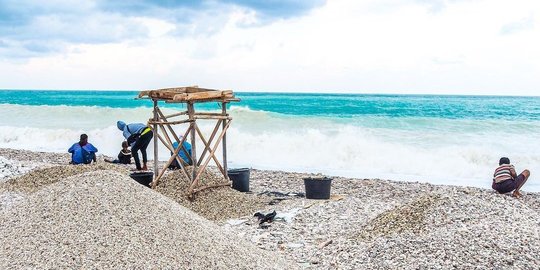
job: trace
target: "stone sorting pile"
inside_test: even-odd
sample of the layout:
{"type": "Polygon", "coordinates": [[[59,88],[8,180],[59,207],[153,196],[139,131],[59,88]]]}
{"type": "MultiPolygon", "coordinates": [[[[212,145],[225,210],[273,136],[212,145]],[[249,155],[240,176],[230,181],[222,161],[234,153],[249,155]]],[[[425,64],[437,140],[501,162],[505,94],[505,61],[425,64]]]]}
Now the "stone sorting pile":
{"type": "MultiPolygon", "coordinates": [[[[534,269],[540,265],[540,239],[538,232],[540,225],[540,215],[537,211],[528,207],[526,203],[511,197],[492,193],[484,190],[452,187],[440,187],[439,196],[439,201],[431,206],[426,212],[423,223],[427,225],[424,231],[418,232],[395,233],[369,241],[358,241],[357,244],[364,246],[367,254],[363,259],[366,266],[396,268],[411,266],[425,268],[431,268],[500,269],[510,268],[523,269],[534,269]]],[[[537,201],[538,196],[533,195],[537,201]]]]}
{"type": "Polygon", "coordinates": [[[50,268],[145,269],[172,269],[295,269],[296,265],[291,265],[279,255],[259,249],[230,232],[224,231],[214,224],[160,194],[138,184],[124,175],[112,171],[102,170],[74,176],[58,182],[45,186],[29,195],[25,201],[15,207],[0,212],[0,269],[50,268]]]}
{"type": "Polygon", "coordinates": [[[424,231],[427,225],[425,221],[426,214],[432,209],[434,205],[439,199],[439,195],[433,195],[424,195],[414,201],[385,212],[379,215],[367,223],[359,236],[360,239],[369,240],[382,236],[389,236],[396,234],[411,232],[412,233],[420,233],[424,231]]]}
{"type": "MultiPolygon", "coordinates": [[[[270,199],[250,194],[242,193],[235,190],[228,186],[207,189],[196,193],[194,198],[190,200],[187,195],[189,182],[179,170],[169,172],[159,181],[156,191],[172,199],[202,216],[215,221],[221,221],[237,217],[248,215],[252,215],[267,205],[270,199]]],[[[211,184],[225,183],[221,173],[207,171],[201,176],[200,183],[204,185],[211,184]]]]}

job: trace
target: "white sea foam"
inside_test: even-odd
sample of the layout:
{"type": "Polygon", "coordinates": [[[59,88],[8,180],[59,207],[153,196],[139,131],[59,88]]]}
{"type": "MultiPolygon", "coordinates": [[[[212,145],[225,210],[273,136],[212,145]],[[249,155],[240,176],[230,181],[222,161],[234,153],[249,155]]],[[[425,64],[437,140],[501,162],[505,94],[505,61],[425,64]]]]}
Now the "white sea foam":
{"type": "MultiPolygon", "coordinates": [[[[398,180],[425,181],[435,183],[489,187],[493,170],[501,156],[509,156],[518,170],[531,169],[533,177],[524,189],[540,191],[540,184],[533,178],[540,169],[540,122],[501,122],[482,120],[452,120],[448,119],[367,117],[355,119],[341,119],[325,117],[299,117],[252,110],[246,107],[233,106],[230,111],[234,119],[227,136],[229,167],[245,166],[259,168],[299,171],[321,172],[333,175],[386,178],[398,180]]],[[[144,122],[152,116],[151,108],[124,109],[95,107],[42,106],[4,105],[0,106],[0,112],[6,116],[0,123],[0,147],[56,152],[65,152],[78,138],[81,133],[88,133],[91,142],[99,149],[99,153],[116,157],[123,139],[115,124],[118,119],[128,122],[144,122]]],[[[214,122],[200,122],[207,135],[214,126],[214,122]]],[[[167,159],[170,153],[162,147],[159,159],[167,159]]],[[[177,132],[184,133],[186,126],[176,127],[177,132]]],[[[152,143],[148,154],[152,158],[152,143]]],[[[198,154],[203,147],[197,144],[198,154]]]]}

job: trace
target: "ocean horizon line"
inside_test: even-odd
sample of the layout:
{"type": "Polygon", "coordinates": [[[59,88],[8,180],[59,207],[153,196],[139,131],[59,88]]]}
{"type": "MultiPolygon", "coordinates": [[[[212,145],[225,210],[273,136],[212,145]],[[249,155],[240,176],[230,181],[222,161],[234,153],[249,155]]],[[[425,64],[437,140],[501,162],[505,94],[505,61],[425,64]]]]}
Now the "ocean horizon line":
{"type": "MultiPolygon", "coordinates": [[[[540,95],[523,95],[501,94],[462,94],[440,93],[389,93],[361,92],[328,92],[320,91],[322,92],[313,91],[315,92],[293,91],[271,91],[263,90],[259,91],[255,90],[250,90],[246,91],[242,90],[232,90],[236,93],[245,94],[266,94],[289,95],[287,94],[296,95],[324,95],[347,96],[357,96],[361,95],[372,96],[397,96],[410,97],[421,96],[444,97],[502,97],[506,98],[510,97],[523,98],[527,98],[531,97],[536,98],[540,98],[540,95]]],[[[27,91],[68,92],[102,92],[100,93],[109,92],[137,92],[150,90],[152,89],[142,89],[138,90],[128,89],[21,89],[1,88],[0,91],[27,91]]]]}

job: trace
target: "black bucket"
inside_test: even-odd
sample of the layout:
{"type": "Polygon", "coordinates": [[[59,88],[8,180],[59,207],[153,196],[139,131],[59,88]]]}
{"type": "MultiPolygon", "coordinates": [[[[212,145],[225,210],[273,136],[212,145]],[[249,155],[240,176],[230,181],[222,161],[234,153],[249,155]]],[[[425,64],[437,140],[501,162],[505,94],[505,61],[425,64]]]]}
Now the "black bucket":
{"type": "Polygon", "coordinates": [[[305,194],[307,199],[330,199],[330,194],[332,178],[326,178],[328,177],[320,178],[313,178],[304,178],[305,194]]]}
{"type": "Polygon", "coordinates": [[[232,187],[236,190],[237,190],[241,192],[248,192],[249,190],[249,185],[250,169],[248,168],[240,168],[238,169],[232,169],[228,170],[228,175],[229,177],[232,181],[232,187]]]}
{"type": "Polygon", "coordinates": [[[130,177],[139,183],[145,186],[150,187],[150,185],[153,179],[154,173],[152,172],[135,172],[130,174],[130,177]]]}

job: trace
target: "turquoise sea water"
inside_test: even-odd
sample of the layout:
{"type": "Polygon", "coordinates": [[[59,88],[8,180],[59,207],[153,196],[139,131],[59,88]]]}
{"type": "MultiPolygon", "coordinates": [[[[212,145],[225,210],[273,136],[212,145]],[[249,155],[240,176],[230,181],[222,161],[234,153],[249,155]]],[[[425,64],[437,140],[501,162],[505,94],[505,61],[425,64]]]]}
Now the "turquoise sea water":
{"type": "MultiPolygon", "coordinates": [[[[428,117],[452,119],[473,119],[540,120],[540,97],[460,96],[425,95],[386,95],[364,94],[328,94],[306,93],[240,93],[235,95],[242,99],[241,105],[251,109],[300,116],[316,116],[342,118],[352,118],[360,116],[409,117],[428,117]]],[[[0,90],[0,99],[3,103],[25,105],[44,105],[93,106],[119,108],[152,107],[151,101],[143,100],[136,100],[137,91],[22,91],[0,90]]],[[[215,108],[214,104],[198,105],[205,109],[215,108]]]]}
{"type": "MultiPolygon", "coordinates": [[[[533,179],[535,171],[540,171],[540,97],[403,95],[262,93],[235,93],[242,101],[228,106],[234,119],[229,133],[228,144],[231,165],[284,170],[322,172],[327,174],[360,177],[374,177],[448,184],[488,187],[492,172],[500,156],[509,156],[519,170],[527,168],[533,171],[533,176],[528,186],[530,190],[540,191],[540,185],[533,179]]],[[[88,133],[103,154],[115,155],[122,137],[115,128],[116,120],[144,122],[151,116],[151,102],[147,100],[135,100],[138,91],[16,91],[0,90],[0,112],[4,116],[0,122],[0,147],[21,148],[48,151],[62,151],[83,132],[88,133]]],[[[219,110],[219,104],[209,103],[196,107],[201,110],[219,110]]],[[[185,108],[180,104],[166,104],[164,108],[171,111],[185,108]]]]}

